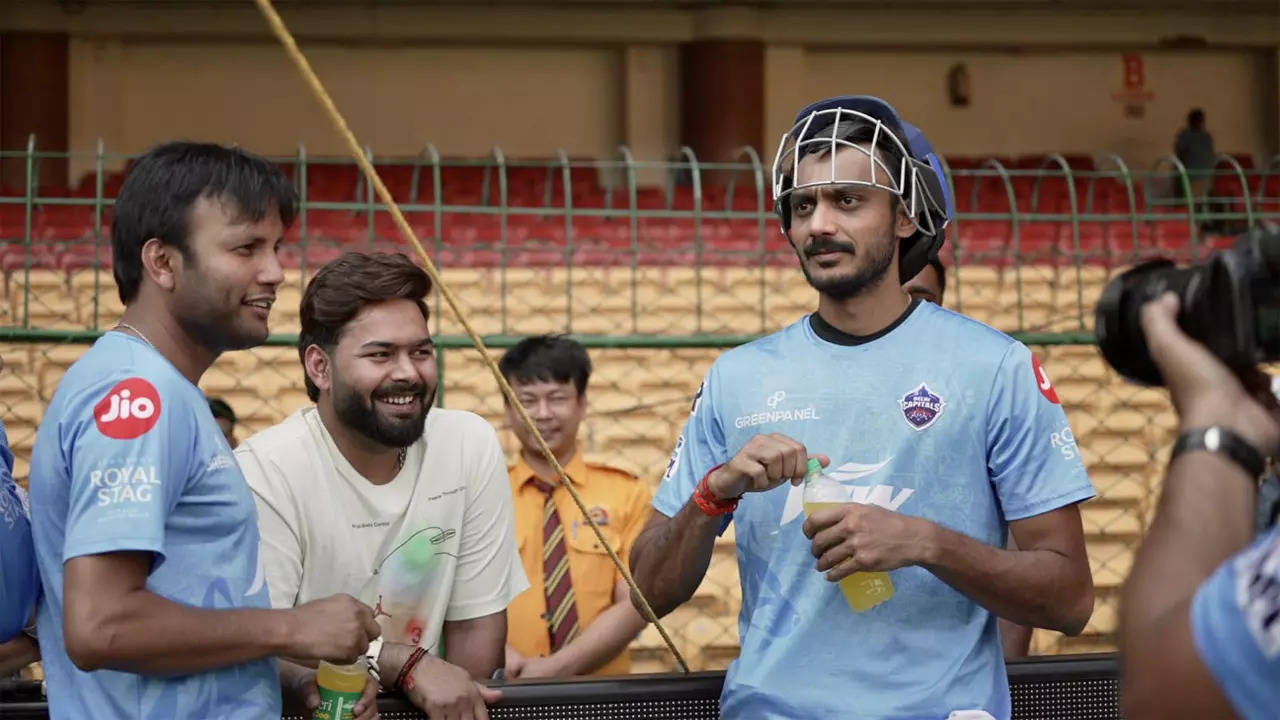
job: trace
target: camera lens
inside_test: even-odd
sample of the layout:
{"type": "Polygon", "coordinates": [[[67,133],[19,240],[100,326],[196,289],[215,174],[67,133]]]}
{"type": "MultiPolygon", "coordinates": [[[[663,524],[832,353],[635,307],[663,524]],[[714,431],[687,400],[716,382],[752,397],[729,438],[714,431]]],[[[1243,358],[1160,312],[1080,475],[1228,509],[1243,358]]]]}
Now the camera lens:
{"type": "Polygon", "coordinates": [[[1170,260],[1158,259],[1138,265],[1113,279],[1105,288],[1098,302],[1095,320],[1095,329],[1100,350],[1109,364],[1126,378],[1148,385],[1162,385],[1162,378],[1150,356],[1141,323],[1140,312],[1143,305],[1169,291],[1175,292],[1183,303],[1180,318],[1191,304],[1188,291],[1201,268],[1179,269],[1170,260]]]}

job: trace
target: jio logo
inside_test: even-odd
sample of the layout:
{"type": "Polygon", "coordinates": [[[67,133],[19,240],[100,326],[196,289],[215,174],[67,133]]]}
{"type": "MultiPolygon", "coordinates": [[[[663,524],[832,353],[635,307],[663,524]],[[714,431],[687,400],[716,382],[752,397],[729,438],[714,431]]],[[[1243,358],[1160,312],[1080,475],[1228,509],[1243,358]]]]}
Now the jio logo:
{"type": "Polygon", "coordinates": [[[134,377],[123,380],[113,387],[104,398],[94,406],[94,416],[97,427],[104,435],[117,439],[131,439],[143,435],[155,426],[160,415],[161,403],[158,393],[152,384],[142,378],[134,377]]]}

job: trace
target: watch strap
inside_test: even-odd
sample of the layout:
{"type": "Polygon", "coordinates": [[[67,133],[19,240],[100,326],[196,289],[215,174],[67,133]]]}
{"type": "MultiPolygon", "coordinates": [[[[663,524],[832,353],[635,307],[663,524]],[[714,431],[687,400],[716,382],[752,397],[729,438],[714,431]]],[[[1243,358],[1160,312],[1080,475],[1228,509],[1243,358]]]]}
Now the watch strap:
{"type": "Polygon", "coordinates": [[[1181,454],[1192,451],[1206,451],[1222,454],[1244,469],[1256,481],[1266,470],[1266,461],[1262,453],[1249,442],[1234,432],[1222,426],[1212,426],[1204,428],[1195,428],[1181,432],[1171,451],[1170,463],[1181,454]]]}

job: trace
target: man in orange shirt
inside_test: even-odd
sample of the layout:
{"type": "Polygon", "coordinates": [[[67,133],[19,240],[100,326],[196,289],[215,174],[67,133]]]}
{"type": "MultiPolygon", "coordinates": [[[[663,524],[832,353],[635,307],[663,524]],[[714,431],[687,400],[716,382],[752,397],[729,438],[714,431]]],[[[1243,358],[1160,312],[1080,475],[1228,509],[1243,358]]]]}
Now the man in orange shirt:
{"type": "MultiPolygon", "coordinates": [[[[625,674],[630,670],[626,648],[646,624],[631,604],[629,589],[570,495],[559,483],[528,430],[520,423],[513,408],[507,407],[508,420],[521,444],[519,458],[509,472],[514,497],[517,543],[531,586],[507,607],[508,629],[505,672],[507,679],[625,674]]],[[[634,475],[610,466],[584,460],[577,445],[577,432],[587,410],[586,388],[592,366],[585,347],[565,336],[528,337],[507,351],[498,365],[580,495],[607,540],[624,562],[650,514],[651,490],[634,475]]]]}

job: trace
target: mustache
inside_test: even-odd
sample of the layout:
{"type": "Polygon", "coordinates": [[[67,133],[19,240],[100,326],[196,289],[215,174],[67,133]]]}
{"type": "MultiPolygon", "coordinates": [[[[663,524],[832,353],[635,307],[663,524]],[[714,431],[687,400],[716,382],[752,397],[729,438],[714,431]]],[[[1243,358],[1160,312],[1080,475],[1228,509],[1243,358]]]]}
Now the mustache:
{"type": "Polygon", "coordinates": [[[854,254],[855,250],[853,245],[839,242],[832,238],[828,237],[819,237],[806,245],[803,252],[806,259],[810,259],[819,254],[826,252],[841,252],[854,254]]]}
{"type": "Polygon", "coordinates": [[[412,394],[421,396],[425,395],[427,388],[423,383],[394,383],[377,388],[372,394],[375,397],[391,395],[408,394],[412,394]]]}

